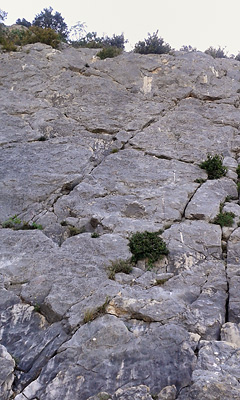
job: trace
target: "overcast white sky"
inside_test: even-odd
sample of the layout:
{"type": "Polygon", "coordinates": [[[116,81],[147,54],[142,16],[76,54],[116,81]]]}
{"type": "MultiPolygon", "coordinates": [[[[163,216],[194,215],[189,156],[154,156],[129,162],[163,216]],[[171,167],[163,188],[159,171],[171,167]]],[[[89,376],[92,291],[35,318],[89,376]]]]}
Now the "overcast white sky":
{"type": "Polygon", "coordinates": [[[60,12],[69,28],[78,21],[85,22],[87,26],[87,31],[96,31],[100,37],[104,34],[110,35],[123,33],[129,41],[128,50],[137,42],[147,37],[148,32],[152,33],[158,30],[161,37],[174,48],[178,49],[183,45],[190,45],[202,51],[206,50],[209,46],[226,48],[227,55],[240,53],[240,36],[239,32],[240,12],[240,0],[145,0],[52,0],[48,1],[40,0],[1,0],[0,8],[8,13],[8,19],[4,22],[8,25],[14,24],[17,18],[24,18],[31,22],[37,14],[50,5],[56,11],[60,12]]]}

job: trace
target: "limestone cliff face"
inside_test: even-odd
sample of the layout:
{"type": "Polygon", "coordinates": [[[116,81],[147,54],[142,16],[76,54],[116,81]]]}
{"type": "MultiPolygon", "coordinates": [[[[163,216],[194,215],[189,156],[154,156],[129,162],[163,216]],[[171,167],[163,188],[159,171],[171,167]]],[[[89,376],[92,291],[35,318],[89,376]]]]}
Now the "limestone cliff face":
{"type": "Polygon", "coordinates": [[[1,163],[0,168],[0,253],[0,340],[0,398],[22,400],[93,400],[104,399],[123,400],[144,399],[187,400],[240,399],[240,393],[240,262],[240,208],[237,189],[238,177],[236,172],[240,159],[240,62],[228,59],[215,59],[200,52],[145,56],[129,53],[102,62],[95,57],[98,50],[65,48],[59,51],[42,44],[24,46],[19,53],[0,53],[0,120],[1,163]],[[131,258],[128,243],[129,236],[136,231],[156,231],[161,229],[170,254],[150,269],[144,261],[136,263],[131,274],[117,273],[114,280],[109,279],[106,267],[116,260],[131,258]],[[206,171],[198,166],[209,154],[222,154],[228,173],[221,178],[208,181],[206,171]],[[228,228],[212,223],[221,208],[235,214],[233,226],[228,228]]]}

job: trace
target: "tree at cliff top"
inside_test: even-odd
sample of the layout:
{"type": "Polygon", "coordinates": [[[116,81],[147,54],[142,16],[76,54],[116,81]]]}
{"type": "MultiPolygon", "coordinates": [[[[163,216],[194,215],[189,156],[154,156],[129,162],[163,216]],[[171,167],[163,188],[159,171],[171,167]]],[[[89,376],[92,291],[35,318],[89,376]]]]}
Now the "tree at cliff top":
{"type": "Polygon", "coordinates": [[[43,29],[48,28],[52,29],[56,32],[62,37],[60,38],[66,39],[68,34],[68,29],[67,25],[64,21],[64,19],[59,12],[55,12],[55,14],[53,14],[53,9],[54,8],[50,7],[49,8],[45,8],[41,13],[36,15],[34,21],[33,19],[32,25],[43,28],[43,29]]]}
{"type": "Polygon", "coordinates": [[[0,21],[4,21],[5,20],[7,16],[7,12],[6,12],[1,9],[0,10],[0,21]]]}
{"type": "Polygon", "coordinates": [[[148,38],[144,39],[144,41],[140,41],[136,44],[135,45],[134,51],[135,53],[146,54],[160,54],[169,53],[171,49],[170,45],[166,43],[164,43],[164,39],[160,37],[158,37],[158,30],[151,35],[148,32],[148,38]]]}

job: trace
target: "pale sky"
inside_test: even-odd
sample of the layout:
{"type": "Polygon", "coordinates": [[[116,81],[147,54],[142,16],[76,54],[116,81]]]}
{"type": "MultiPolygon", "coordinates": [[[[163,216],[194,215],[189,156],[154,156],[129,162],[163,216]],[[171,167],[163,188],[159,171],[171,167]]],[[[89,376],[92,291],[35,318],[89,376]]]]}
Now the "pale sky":
{"type": "Polygon", "coordinates": [[[9,13],[5,24],[9,25],[14,24],[17,18],[24,18],[31,22],[38,13],[50,6],[56,11],[60,12],[69,28],[79,21],[87,23],[87,32],[97,31],[99,37],[105,34],[111,37],[114,33],[118,35],[124,33],[125,38],[129,40],[126,50],[131,50],[138,41],[146,38],[148,33],[152,33],[158,30],[161,37],[173,48],[178,49],[183,45],[189,45],[203,51],[212,46],[216,48],[220,47],[225,48],[225,53],[237,55],[240,51],[240,37],[239,32],[240,10],[240,0],[145,0],[63,0],[51,0],[47,1],[41,0],[36,1],[32,0],[1,0],[0,8],[9,13]]]}

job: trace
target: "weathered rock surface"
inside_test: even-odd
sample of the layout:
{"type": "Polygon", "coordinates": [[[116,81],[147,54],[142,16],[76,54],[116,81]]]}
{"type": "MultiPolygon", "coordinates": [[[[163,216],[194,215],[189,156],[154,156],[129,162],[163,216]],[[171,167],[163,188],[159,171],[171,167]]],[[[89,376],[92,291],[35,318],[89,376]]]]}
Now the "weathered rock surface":
{"type": "Polygon", "coordinates": [[[0,147],[0,360],[1,364],[0,385],[0,399],[33,400],[125,400],[130,399],[187,400],[240,399],[239,357],[240,353],[240,239],[237,167],[240,160],[240,63],[230,59],[215,59],[199,52],[144,56],[132,53],[125,53],[113,59],[99,60],[94,49],[76,49],[66,46],[60,51],[43,44],[26,45],[17,53],[0,53],[0,147]],[[114,280],[109,278],[107,267],[119,259],[127,260],[131,257],[128,238],[136,231],[160,231],[170,253],[150,267],[147,260],[138,261],[130,274],[117,273],[114,280]],[[215,180],[208,180],[206,171],[198,166],[209,154],[222,154],[224,164],[228,169],[226,176],[215,180]],[[213,222],[219,211],[235,213],[232,227],[221,227],[213,222]],[[15,221],[12,226],[6,227],[6,220],[15,221]],[[25,230],[34,223],[33,227],[43,229],[25,230]]]}

